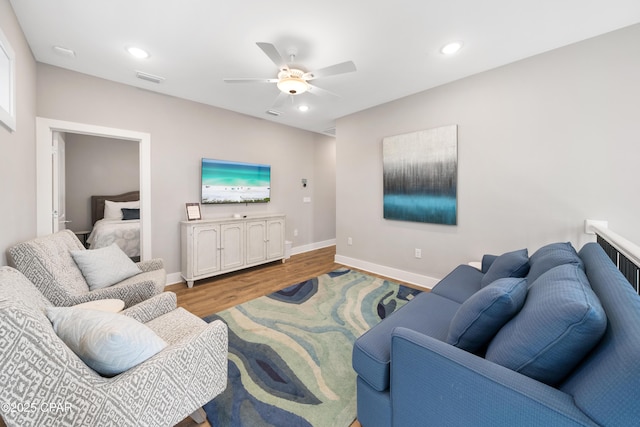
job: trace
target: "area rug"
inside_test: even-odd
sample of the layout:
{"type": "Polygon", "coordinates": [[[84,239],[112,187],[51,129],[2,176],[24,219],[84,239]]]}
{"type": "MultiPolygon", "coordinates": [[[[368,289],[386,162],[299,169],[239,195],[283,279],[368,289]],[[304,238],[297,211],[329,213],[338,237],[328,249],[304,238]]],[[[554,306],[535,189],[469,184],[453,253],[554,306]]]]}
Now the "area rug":
{"type": "Polygon", "coordinates": [[[209,422],[214,426],[252,427],[267,426],[348,427],[356,417],[356,375],[351,366],[352,348],[356,338],[409,301],[418,291],[385,280],[347,269],[340,269],[207,317],[206,322],[222,319],[229,327],[229,376],[226,391],[204,406],[209,422]]]}

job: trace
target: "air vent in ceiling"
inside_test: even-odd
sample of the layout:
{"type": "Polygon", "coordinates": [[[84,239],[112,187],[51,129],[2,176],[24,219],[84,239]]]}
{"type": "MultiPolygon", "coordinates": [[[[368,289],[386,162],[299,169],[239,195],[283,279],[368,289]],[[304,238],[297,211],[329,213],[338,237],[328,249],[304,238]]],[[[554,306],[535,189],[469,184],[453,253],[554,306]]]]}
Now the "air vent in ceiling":
{"type": "Polygon", "coordinates": [[[164,81],[166,79],[165,78],[147,73],[139,71],[136,71],[136,77],[140,79],[144,80],[158,84],[164,81]]]}
{"type": "Polygon", "coordinates": [[[266,114],[278,117],[279,116],[280,116],[283,114],[279,111],[270,109],[266,111],[266,114]]]}
{"type": "Polygon", "coordinates": [[[323,131],[324,134],[331,136],[336,136],[336,128],[334,127],[330,128],[329,128],[323,131]]]}

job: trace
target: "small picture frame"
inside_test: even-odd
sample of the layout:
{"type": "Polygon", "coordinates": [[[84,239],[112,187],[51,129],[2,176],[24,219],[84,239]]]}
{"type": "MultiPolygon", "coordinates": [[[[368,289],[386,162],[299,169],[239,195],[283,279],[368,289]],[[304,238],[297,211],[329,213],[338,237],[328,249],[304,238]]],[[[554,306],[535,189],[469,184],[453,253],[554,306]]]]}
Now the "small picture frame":
{"type": "Polygon", "coordinates": [[[186,203],[186,207],[187,219],[190,221],[196,220],[200,220],[202,219],[201,214],[200,204],[198,203],[186,203]]]}

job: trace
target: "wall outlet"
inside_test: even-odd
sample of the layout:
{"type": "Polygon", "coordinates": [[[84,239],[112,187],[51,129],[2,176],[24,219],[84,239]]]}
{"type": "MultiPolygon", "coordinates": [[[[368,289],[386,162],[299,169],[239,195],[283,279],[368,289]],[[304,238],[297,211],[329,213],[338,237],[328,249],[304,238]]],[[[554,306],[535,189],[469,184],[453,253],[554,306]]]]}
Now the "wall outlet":
{"type": "Polygon", "coordinates": [[[347,242],[347,243],[349,246],[353,245],[353,241],[352,237],[348,237],[347,242]]]}
{"type": "Polygon", "coordinates": [[[415,254],[414,252],[415,258],[421,259],[420,258],[422,257],[421,250],[422,249],[416,248],[415,249],[415,254]]]}
{"type": "Polygon", "coordinates": [[[293,231],[294,237],[297,237],[299,233],[298,234],[298,229],[294,229],[294,233],[293,231]]]}

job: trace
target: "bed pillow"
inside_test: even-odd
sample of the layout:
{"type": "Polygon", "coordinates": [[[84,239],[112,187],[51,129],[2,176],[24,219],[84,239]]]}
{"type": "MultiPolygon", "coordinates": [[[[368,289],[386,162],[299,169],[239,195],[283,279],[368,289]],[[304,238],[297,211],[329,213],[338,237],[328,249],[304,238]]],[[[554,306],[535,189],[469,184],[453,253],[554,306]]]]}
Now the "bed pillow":
{"type": "Polygon", "coordinates": [[[66,345],[88,366],[100,374],[106,376],[112,376],[117,375],[141,363],[154,355],[166,347],[167,343],[148,327],[134,319],[124,315],[74,307],[47,307],[47,316],[52,323],[55,332],[66,345]]]}
{"type": "Polygon", "coordinates": [[[493,337],[522,307],[525,301],[527,293],[527,284],[525,278],[501,278],[486,286],[478,291],[470,297],[459,307],[450,324],[447,339],[448,343],[473,353],[483,350],[493,337]]]}
{"type": "Polygon", "coordinates": [[[115,242],[109,246],[97,249],[70,251],[75,262],[82,273],[91,291],[111,286],[137,274],[142,272],[138,266],[124,253],[115,242]]]}
{"type": "Polygon", "coordinates": [[[140,209],[127,208],[123,208],[121,209],[123,216],[122,220],[139,220],[140,218],[140,209]]]}
{"type": "Polygon", "coordinates": [[[489,345],[486,354],[486,359],[553,386],[561,382],[599,341],[604,333],[607,325],[606,315],[585,274],[579,266],[568,264],[556,267],[543,274],[530,286],[525,303],[520,312],[499,331],[489,345]]]}
{"type": "Polygon", "coordinates": [[[526,276],[529,271],[529,261],[527,248],[519,250],[505,253],[497,257],[491,264],[489,268],[481,280],[481,287],[484,287],[492,283],[496,280],[501,278],[512,277],[520,278],[526,276]]]}
{"type": "Polygon", "coordinates": [[[107,200],[105,201],[104,214],[104,219],[109,219],[114,220],[123,219],[122,208],[133,209],[140,209],[140,201],[120,202],[115,202],[107,200]]]}

